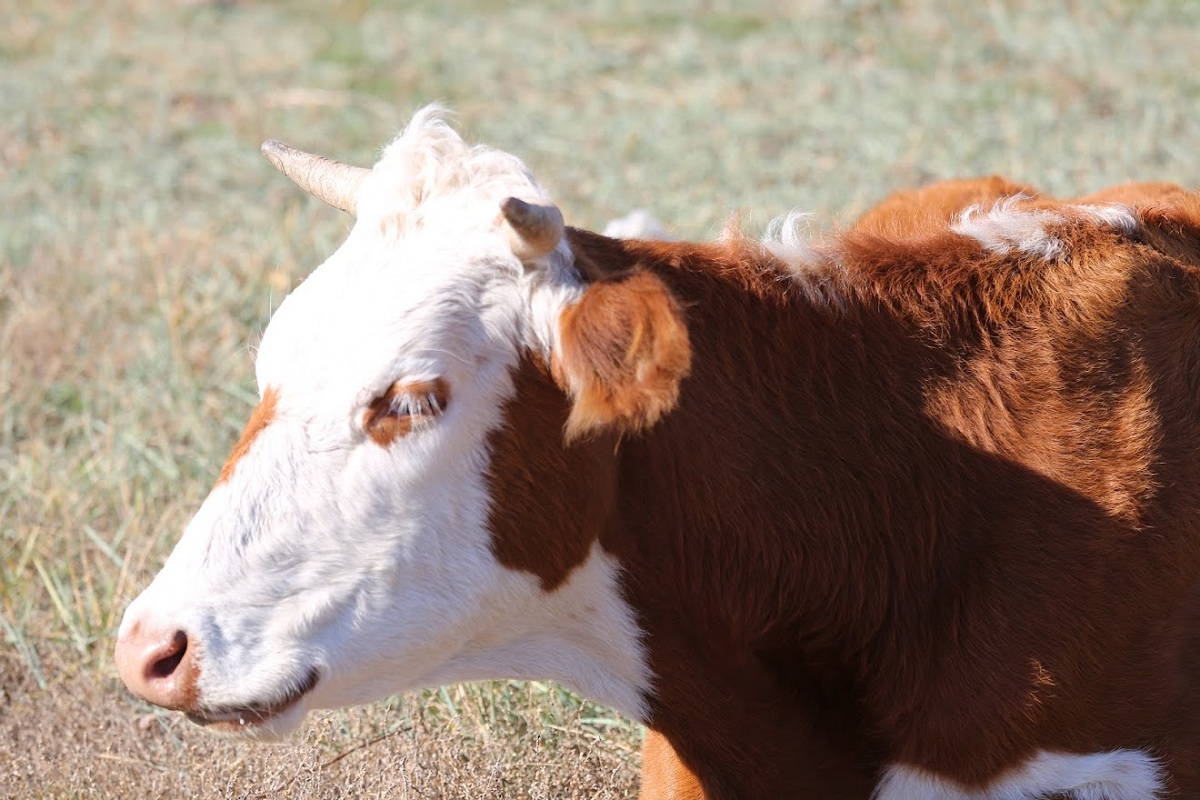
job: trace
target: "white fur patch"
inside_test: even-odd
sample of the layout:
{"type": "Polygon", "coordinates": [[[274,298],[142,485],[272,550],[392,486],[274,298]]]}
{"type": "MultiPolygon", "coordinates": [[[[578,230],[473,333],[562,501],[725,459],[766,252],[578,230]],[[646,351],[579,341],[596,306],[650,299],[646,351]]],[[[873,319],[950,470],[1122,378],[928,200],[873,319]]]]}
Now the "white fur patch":
{"type": "Polygon", "coordinates": [[[624,216],[609,221],[603,230],[603,235],[614,238],[635,239],[647,239],[663,241],[671,241],[675,239],[658,220],[648,211],[644,209],[637,209],[624,216]]]}
{"type": "Polygon", "coordinates": [[[643,722],[648,718],[646,698],[653,682],[635,613],[621,595],[618,562],[594,543],[585,562],[573,570],[565,583],[547,594],[534,575],[504,570],[503,579],[507,584],[505,602],[481,613],[475,621],[469,645],[433,672],[420,678],[418,686],[495,678],[499,675],[520,679],[559,681],[581,695],[643,722]]]}
{"type": "Polygon", "coordinates": [[[974,239],[991,252],[1004,255],[1015,251],[1046,260],[1053,260],[1065,255],[1066,247],[1062,239],[1052,233],[1050,229],[1064,224],[1072,218],[1082,218],[1131,236],[1140,228],[1137,218],[1129,208],[1120,204],[1063,206],[1061,212],[1032,208],[1022,208],[1019,204],[1029,198],[1022,194],[998,201],[986,213],[978,204],[967,208],[951,223],[951,231],[974,239]]]}
{"type": "Polygon", "coordinates": [[[762,240],[762,247],[786,266],[794,278],[796,286],[807,300],[815,306],[845,310],[846,304],[840,281],[841,268],[836,259],[837,249],[820,241],[813,229],[813,214],[794,210],[784,216],[775,218],[768,224],[762,240]]]}
{"type": "Polygon", "coordinates": [[[768,225],[763,237],[763,245],[773,255],[786,263],[794,269],[801,271],[807,266],[823,263],[824,259],[813,244],[812,224],[813,214],[794,210],[783,216],[773,219],[768,225]]]}
{"type": "Polygon", "coordinates": [[[874,800],[1036,800],[1049,794],[1063,794],[1075,800],[1154,800],[1164,788],[1164,776],[1157,760],[1142,751],[1119,750],[1086,755],[1040,752],[1020,767],[1007,773],[983,789],[967,789],[954,782],[913,767],[891,766],[874,792],[874,800]]]}
{"type": "Polygon", "coordinates": [[[968,206],[951,224],[951,231],[976,240],[989,251],[1003,255],[1016,251],[1047,260],[1055,259],[1063,254],[1064,246],[1062,240],[1048,231],[1049,227],[1063,224],[1065,218],[1057,213],[1045,210],[1016,208],[1020,201],[1028,199],[1021,194],[997,202],[985,213],[979,205],[968,206]]]}
{"type": "Polygon", "coordinates": [[[1112,228],[1127,235],[1133,235],[1139,230],[1140,225],[1136,216],[1129,207],[1119,204],[1107,204],[1103,205],[1079,205],[1074,208],[1104,225],[1112,228]]]}

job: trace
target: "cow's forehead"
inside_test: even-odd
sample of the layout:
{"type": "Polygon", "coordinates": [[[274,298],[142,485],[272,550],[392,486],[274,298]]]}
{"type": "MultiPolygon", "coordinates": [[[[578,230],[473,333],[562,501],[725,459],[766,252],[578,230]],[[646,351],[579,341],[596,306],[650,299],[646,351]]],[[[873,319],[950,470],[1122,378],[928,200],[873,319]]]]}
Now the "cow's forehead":
{"type": "Polygon", "coordinates": [[[335,383],[345,389],[380,390],[403,372],[432,368],[428,361],[467,363],[480,356],[479,347],[513,342],[522,335],[521,287],[527,278],[497,224],[501,201],[512,195],[533,202],[550,202],[520,160],[502,151],[467,146],[431,109],[421,113],[387,149],[359,189],[356,204],[358,218],[347,241],[282,303],[264,334],[257,357],[259,387],[335,383]]]}
{"type": "Polygon", "coordinates": [[[319,267],[283,301],[265,330],[256,361],[259,386],[304,388],[334,382],[345,391],[378,392],[400,376],[429,377],[493,353],[481,351],[514,337],[519,324],[517,303],[519,268],[495,251],[495,234],[463,232],[456,238],[440,239],[426,231],[399,242],[356,232],[331,259],[319,267]]]}

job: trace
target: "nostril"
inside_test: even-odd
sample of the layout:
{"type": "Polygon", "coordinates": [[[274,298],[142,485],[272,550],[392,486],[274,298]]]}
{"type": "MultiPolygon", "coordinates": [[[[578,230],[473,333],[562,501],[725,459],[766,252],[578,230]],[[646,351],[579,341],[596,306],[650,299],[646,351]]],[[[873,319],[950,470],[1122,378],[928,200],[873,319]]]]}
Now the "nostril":
{"type": "Polygon", "coordinates": [[[174,633],[170,642],[164,649],[161,655],[148,666],[147,677],[152,680],[171,677],[182,662],[187,652],[188,646],[188,639],[186,633],[180,629],[174,633]]]}
{"type": "Polygon", "coordinates": [[[200,640],[173,626],[157,627],[143,621],[133,621],[119,633],[114,654],[120,676],[132,693],[152,703],[167,708],[181,710],[195,709],[199,701],[198,681],[200,676],[198,657],[202,648],[200,640]]]}

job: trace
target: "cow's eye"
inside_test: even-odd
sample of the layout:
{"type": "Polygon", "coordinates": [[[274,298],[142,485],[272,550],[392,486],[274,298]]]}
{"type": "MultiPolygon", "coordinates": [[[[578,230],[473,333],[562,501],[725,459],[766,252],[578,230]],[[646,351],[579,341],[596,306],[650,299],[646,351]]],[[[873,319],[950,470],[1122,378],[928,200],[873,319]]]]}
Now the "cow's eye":
{"type": "Polygon", "coordinates": [[[449,400],[449,391],[446,382],[441,377],[429,380],[403,380],[393,383],[388,389],[373,400],[364,413],[363,428],[373,441],[382,446],[387,446],[397,439],[432,422],[446,410],[449,400]]]}

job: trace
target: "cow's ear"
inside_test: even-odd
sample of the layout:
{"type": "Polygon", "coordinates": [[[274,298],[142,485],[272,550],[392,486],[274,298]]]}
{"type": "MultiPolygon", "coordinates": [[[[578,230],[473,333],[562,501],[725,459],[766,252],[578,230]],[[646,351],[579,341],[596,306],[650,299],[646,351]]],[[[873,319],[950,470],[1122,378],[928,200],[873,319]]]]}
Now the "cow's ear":
{"type": "Polygon", "coordinates": [[[676,405],[682,379],[688,374],[692,352],[681,308],[661,279],[649,272],[635,268],[601,276],[589,282],[580,300],[564,309],[559,321],[559,340],[551,361],[554,377],[573,401],[566,429],[568,439],[601,429],[634,432],[650,426],[676,405]]]}

